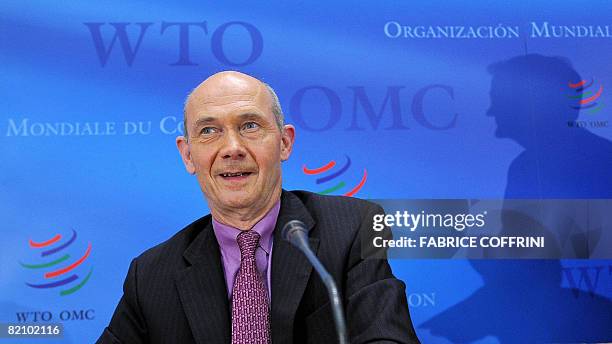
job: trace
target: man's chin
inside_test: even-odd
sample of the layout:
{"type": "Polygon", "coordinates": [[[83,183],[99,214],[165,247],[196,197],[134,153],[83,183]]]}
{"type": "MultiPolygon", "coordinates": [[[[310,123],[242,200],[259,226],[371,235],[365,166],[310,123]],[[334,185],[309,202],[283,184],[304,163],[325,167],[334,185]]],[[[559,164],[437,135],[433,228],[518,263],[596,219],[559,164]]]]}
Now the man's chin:
{"type": "Polygon", "coordinates": [[[220,200],[224,207],[238,209],[243,209],[248,208],[253,206],[255,197],[251,194],[243,191],[225,190],[220,200]]]}

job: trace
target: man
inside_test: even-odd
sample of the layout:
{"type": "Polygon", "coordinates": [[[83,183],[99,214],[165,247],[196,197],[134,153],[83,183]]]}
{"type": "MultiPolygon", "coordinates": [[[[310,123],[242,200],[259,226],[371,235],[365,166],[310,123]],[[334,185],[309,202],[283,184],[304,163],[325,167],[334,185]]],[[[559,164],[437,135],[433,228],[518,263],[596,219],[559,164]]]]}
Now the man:
{"type": "Polygon", "coordinates": [[[306,192],[289,192],[282,190],[281,163],[290,157],[295,136],[295,127],[284,124],[278,99],[271,88],[254,78],[238,72],[221,72],[208,78],[191,93],[185,105],[185,136],[177,137],[177,146],[187,171],[196,176],[212,214],[195,221],[166,242],[145,252],[132,262],[124,286],[124,294],[109,325],[97,342],[105,343],[333,343],[337,341],[332,313],[324,285],[300,251],[281,239],[279,231],[286,222],[296,219],[304,222],[310,230],[310,245],[334,278],[342,293],[351,343],[380,342],[408,343],[418,342],[410,321],[403,283],[394,278],[386,260],[362,259],[359,230],[372,230],[372,216],[383,209],[366,201],[342,197],[325,197],[306,192]]]}

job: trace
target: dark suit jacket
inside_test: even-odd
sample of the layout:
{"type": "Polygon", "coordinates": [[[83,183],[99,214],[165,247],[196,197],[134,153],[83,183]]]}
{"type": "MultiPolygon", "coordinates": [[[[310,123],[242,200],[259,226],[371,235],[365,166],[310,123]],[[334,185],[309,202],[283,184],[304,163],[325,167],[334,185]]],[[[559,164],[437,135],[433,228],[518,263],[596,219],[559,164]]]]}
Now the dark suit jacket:
{"type": "MultiPolygon", "coordinates": [[[[383,210],[373,203],[353,198],[324,196],[302,191],[282,192],[281,206],[274,234],[271,271],[271,329],[273,343],[336,343],[337,337],[327,292],[321,280],[301,252],[282,239],[279,233],[285,223],[294,219],[302,220],[310,229],[310,246],[336,281],[343,298],[351,343],[391,342],[396,343],[419,343],[409,317],[404,283],[394,277],[386,260],[361,258],[360,229],[372,231],[372,215],[383,210]]],[[[127,344],[148,343],[231,343],[231,313],[218,243],[212,229],[211,216],[208,215],[194,222],[163,243],[147,251],[132,261],[124,286],[124,293],[110,322],[97,343],[123,343],[127,344]]]]}

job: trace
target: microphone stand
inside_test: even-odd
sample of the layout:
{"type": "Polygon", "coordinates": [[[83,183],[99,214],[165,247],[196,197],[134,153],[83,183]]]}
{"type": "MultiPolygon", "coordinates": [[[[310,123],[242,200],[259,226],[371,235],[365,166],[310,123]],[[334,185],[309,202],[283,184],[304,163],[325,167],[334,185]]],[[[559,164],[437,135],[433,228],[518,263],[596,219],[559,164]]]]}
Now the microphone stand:
{"type": "Polygon", "coordinates": [[[308,241],[307,230],[301,221],[293,220],[286,224],[283,228],[283,237],[295,246],[300,249],[312,265],[319,275],[327,289],[330,301],[339,342],[341,344],[348,344],[345,319],[342,306],[340,293],[333,279],[311,249],[308,241]]]}

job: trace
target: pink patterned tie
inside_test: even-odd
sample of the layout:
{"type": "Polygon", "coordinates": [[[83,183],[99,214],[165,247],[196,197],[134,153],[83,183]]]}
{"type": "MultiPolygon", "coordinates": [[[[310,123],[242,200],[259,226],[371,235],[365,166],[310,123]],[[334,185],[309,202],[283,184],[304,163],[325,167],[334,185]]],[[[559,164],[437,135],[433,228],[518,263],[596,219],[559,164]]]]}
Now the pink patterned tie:
{"type": "Polygon", "coordinates": [[[259,234],[252,230],[242,232],[238,235],[237,240],[241,254],[241,263],[234,284],[232,295],[232,344],[267,344],[271,342],[270,337],[270,321],[267,291],[256,267],[255,254],[260,238],[259,234]]]}

